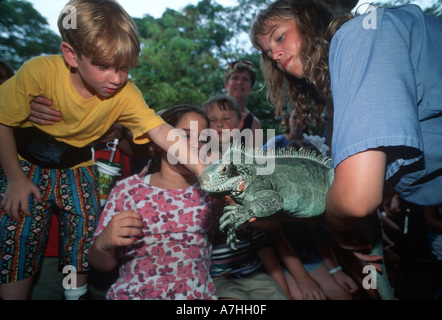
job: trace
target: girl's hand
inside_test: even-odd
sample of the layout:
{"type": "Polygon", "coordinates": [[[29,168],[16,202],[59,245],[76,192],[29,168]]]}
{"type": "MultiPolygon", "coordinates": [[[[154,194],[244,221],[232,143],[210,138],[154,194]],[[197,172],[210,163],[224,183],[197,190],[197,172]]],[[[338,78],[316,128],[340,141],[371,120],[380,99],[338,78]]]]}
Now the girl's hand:
{"type": "Polygon", "coordinates": [[[95,244],[100,247],[101,250],[105,251],[114,249],[118,247],[130,245],[137,241],[143,234],[142,227],[143,229],[142,219],[141,215],[134,211],[122,211],[113,217],[109,223],[100,234],[95,241],[95,244]]]}

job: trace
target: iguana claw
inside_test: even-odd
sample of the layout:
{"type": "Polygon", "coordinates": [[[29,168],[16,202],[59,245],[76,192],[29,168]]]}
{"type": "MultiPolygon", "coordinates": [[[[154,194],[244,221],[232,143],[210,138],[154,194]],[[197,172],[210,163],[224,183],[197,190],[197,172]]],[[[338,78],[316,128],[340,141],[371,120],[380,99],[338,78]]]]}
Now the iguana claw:
{"type": "Polygon", "coordinates": [[[220,225],[219,229],[222,231],[227,225],[233,224],[233,216],[235,215],[236,211],[234,210],[229,210],[229,207],[231,206],[228,206],[224,208],[224,212],[222,216],[220,217],[219,221],[220,225]]]}
{"type": "Polygon", "coordinates": [[[237,250],[237,248],[235,246],[234,242],[239,242],[239,241],[236,236],[235,228],[233,228],[230,226],[227,232],[227,245],[233,250],[237,250]]]}
{"type": "Polygon", "coordinates": [[[249,220],[248,216],[249,215],[244,213],[244,211],[240,205],[229,205],[231,206],[226,206],[224,209],[224,214],[219,218],[220,225],[219,229],[222,231],[228,224],[230,229],[237,229],[244,223],[249,220]]]}

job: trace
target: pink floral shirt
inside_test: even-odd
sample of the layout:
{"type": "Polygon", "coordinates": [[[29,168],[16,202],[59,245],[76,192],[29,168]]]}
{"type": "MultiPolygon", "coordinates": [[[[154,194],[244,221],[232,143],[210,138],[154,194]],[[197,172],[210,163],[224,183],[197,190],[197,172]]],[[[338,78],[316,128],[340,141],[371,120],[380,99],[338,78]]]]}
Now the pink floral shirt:
{"type": "Polygon", "coordinates": [[[141,214],[143,218],[144,237],[130,246],[120,248],[119,252],[122,263],[119,270],[119,278],[108,290],[106,298],[122,300],[131,299],[158,299],[191,300],[196,299],[213,300],[218,299],[210,273],[212,245],[211,238],[213,227],[210,201],[206,199],[206,194],[201,190],[198,182],[188,188],[175,190],[160,189],[149,184],[150,176],[143,180],[134,175],[117,183],[110,194],[99,222],[95,237],[99,234],[115,215],[124,210],[134,210],[141,214]]]}

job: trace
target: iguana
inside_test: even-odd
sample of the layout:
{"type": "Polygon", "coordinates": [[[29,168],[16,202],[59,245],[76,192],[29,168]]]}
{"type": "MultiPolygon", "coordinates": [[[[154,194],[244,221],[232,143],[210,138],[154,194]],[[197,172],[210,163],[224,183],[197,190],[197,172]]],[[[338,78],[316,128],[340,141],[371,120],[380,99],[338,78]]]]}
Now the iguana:
{"type": "MultiPolygon", "coordinates": [[[[334,179],[334,172],[331,159],[307,150],[283,149],[269,152],[256,149],[247,150],[234,142],[218,161],[207,166],[201,176],[200,181],[201,188],[210,195],[220,199],[227,194],[234,200],[235,204],[226,206],[220,220],[220,230],[224,230],[227,226],[227,243],[233,250],[236,237],[235,230],[252,218],[261,218],[275,216],[290,218],[310,218],[317,217],[323,214],[325,210],[325,200],[327,192],[334,179]]],[[[371,224],[366,229],[372,248],[372,254],[383,256],[381,232],[372,229],[377,227],[371,224]]],[[[384,268],[382,274],[376,278],[378,291],[382,299],[394,299],[384,268]]]]}

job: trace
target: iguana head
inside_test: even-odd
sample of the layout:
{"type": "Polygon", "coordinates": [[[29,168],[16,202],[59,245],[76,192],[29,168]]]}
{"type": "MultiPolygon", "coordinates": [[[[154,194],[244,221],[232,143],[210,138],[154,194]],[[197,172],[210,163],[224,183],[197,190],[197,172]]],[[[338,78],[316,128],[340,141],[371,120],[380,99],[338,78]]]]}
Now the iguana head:
{"type": "Polygon", "coordinates": [[[222,158],[216,162],[207,166],[200,178],[200,184],[202,189],[209,194],[218,195],[223,195],[227,194],[236,197],[240,196],[248,187],[256,175],[256,169],[253,163],[253,158],[242,148],[233,147],[231,146],[224,154],[222,158]]]}

